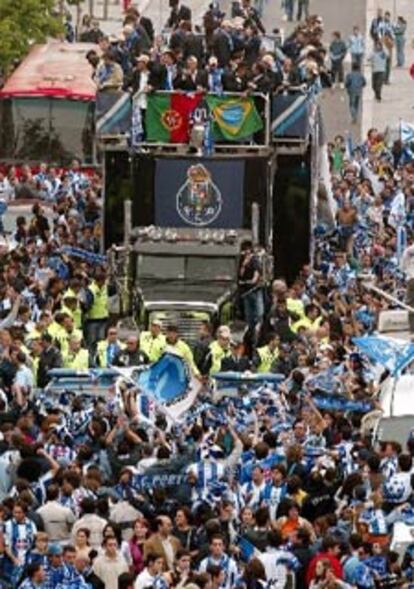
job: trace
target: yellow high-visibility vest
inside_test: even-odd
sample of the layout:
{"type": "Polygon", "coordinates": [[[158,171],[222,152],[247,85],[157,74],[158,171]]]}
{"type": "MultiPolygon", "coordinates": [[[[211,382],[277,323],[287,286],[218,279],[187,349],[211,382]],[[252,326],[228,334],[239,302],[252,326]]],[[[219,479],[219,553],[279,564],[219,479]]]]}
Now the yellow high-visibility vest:
{"type": "Polygon", "coordinates": [[[89,288],[92,293],[94,298],[93,303],[91,307],[88,312],[87,318],[90,320],[100,320],[107,319],[109,315],[108,306],[108,297],[107,284],[105,284],[100,288],[97,283],[93,282],[89,288]]]}
{"type": "Polygon", "coordinates": [[[140,349],[148,355],[150,362],[156,362],[160,358],[164,351],[166,346],[166,339],[164,335],[160,333],[157,337],[153,337],[150,331],[143,331],[140,336],[140,349]]]}
{"type": "Polygon", "coordinates": [[[76,370],[87,370],[89,367],[89,354],[88,350],[82,348],[75,354],[68,352],[63,358],[63,364],[64,368],[68,368],[76,370]]]}
{"type": "Polygon", "coordinates": [[[217,341],[213,341],[209,347],[211,355],[212,360],[210,370],[210,375],[215,373],[220,372],[221,368],[222,361],[223,359],[231,356],[231,352],[230,348],[224,349],[217,341]]]}
{"type": "Polygon", "coordinates": [[[269,373],[271,370],[273,364],[278,357],[279,353],[278,349],[271,350],[268,345],[262,347],[257,349],[257,352],[261,361],[261,362],[257,369],[257,373],[269,373]]]}

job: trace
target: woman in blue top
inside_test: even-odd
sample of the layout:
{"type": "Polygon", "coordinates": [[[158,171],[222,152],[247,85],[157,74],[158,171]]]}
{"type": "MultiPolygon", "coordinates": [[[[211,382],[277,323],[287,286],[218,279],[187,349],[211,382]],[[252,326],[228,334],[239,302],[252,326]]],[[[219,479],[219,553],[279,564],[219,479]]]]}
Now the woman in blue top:
{"type": "Polygon", "coordinates": [[[393,28],[394,32],[396,48],[397,67],[404,67],[405,63],[405,49],[406,37],[407,21],[401,16],[399,16],[396,23],[393,28]]]}

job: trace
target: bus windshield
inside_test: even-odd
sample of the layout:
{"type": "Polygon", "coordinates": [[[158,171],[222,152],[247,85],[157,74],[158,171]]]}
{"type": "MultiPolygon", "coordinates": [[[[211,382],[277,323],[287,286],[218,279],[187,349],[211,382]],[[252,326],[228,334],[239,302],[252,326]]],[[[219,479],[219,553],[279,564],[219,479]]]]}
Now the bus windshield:
{"type": "Polygon", "coordinates": [[[93,102],[70,100],[60,98],[38,97],[22,98],[7,98],[0,100],[0,158],[4,160],[16,160],[56,162],[60,164],[65,164],[75,157],[79,157],[84,163],[93,163],[93,102]]]}

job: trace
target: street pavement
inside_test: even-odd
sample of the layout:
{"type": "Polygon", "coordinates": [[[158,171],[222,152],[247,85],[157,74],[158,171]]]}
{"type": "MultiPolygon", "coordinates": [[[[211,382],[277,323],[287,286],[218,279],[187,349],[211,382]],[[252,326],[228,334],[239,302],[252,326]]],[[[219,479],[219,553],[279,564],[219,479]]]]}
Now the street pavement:
{"type": "MultiPolygon", "coordinates": [[[[310,0],[310,13],[323,16],[325,33],[324,38],[326,44],[330,43],[332,32],[337,30],[341,32],[343,38],[347,39],[354,25],[358,25],[361,29],[365,31],[366,11],[366,0],[310,0]]],[[[324,118],[327,137],[331,139],[338,134],[351,133],[354,139],[359,139],[359,125],[351,125],[346,92],[338,88],[333,90],[325,90],[322,94],[320,100],[324,118]]],[[[288,23],[283,20],[283,14],[280,1],[268,0],[264,15],[265,26],[270,31],[276,27],[284,29],[286,37],[298,23],[288,23]]],[[[346,60],[346,71],[350,70],[350,61],[346,60]]]]}
{"type": "Polygon", "coordinates": [[[371,126],[383,130],[388,129],[395,134],[399,127],[400,120],[414,124],[414,99],[413,95],[414,83],[408,72],[414,61],[414,49],[413,45],[414,31],[414,16],[412,0],[368,0],[368,21],[371,21],[379,7],[390,11],[396,21],[397,16],[401,15],[408,21],[406,55],[406,64],[404,68],[395,68],[395,55],[391,78],[391,84],[384,87],[382,103],[378,103],[374,100],[371,88],[366,91],[364,98],[363,131],[366,132],[371,126]]]}

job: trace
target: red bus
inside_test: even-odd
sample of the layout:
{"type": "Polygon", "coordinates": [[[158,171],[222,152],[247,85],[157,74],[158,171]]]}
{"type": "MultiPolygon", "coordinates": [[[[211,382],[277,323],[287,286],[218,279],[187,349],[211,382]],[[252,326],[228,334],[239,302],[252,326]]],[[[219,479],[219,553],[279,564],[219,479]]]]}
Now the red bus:
{"type": "Polygon", "coordinates": [[[92,69],[86,58],[87,51],[97,48],[94,44],[51,42],[44,45],[36,45],[11,76],[0,91],[0,160],[4,163],[35,162],[43,161],[64,164],[77,156],[84,164],[94,164],[94,115],[96,87],[92,77],[92,69]]]}

